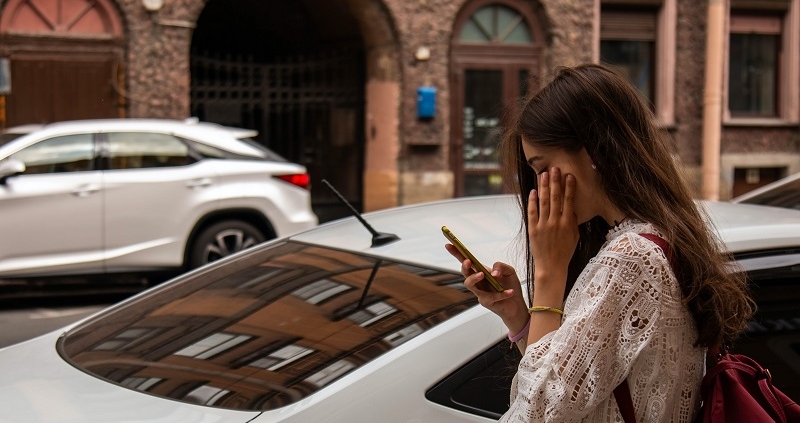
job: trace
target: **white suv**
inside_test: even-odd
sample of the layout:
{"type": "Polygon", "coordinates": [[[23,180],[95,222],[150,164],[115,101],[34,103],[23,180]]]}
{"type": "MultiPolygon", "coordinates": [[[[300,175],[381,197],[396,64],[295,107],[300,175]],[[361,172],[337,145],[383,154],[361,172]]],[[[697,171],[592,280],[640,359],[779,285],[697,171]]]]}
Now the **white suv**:
{"type": "Polygon", "coordinates": [[[0,146],[0,277],[12,277],[152,271],[193,268],[274,237],[279,237],[318,225],[318,219],[311,209],[307,170],[302,165],[291,163],[247,138],[257,134],[252,131],[189,120],[110,119],[49,124],[0,146]]]}

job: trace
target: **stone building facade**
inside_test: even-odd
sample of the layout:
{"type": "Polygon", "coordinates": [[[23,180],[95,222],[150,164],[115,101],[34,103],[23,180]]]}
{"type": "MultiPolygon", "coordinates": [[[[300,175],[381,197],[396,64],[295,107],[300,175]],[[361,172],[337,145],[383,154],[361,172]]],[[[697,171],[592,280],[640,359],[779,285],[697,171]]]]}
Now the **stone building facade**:
{"type": "MultiPolygon", "coordinates": [[[[676,153],[699,197],[701,163],[708,0],[296,0],[227,2],[223,0],[4,0],[0,2],[0,56],[10,60],[12,91],[4,96],[7,106],[4,118],[8,126],[38,121],[111,116],[177,118],[195,116],[218,123],[250,127],[263,133],[257,141],[310,168],[317,211],[327,220],[325,207],[333,201],[319,181],[329,179],[360,209],[369,210],[436,199],[502,191],[492,160],[497,126],[502,124],[501,106],[516,102],[526,87],[542,82],[556,66],[606,60],[604,52],[632,46],[645,49],[621,58],[643,76],[661,126],[673,136],[676,153]],[[88,63],[100,57],[110,63],[108,78],[89,77],[84,83],[111,87],[110,108],[102,112],[70,102],[31,95],[47,73],[25,79],[26,69],[47,68],[52,63],[88,63]],[[419,88],[435,89],[433,117],[419,117],[419,88]],[[41,115],[43,101],[58,102],[62,114],[41,115]]],[[[720,154],[721,199],[800,170],[800,0],[728,1],[728,29],[745,35],[726,43],[726,60],[739,66],[739,44],[776,45],[773,57],[755,57],[773,76],[749,76],[750,84],[772,93],[744,95],[745,106],[723,112],[720,154]],[[731,47],[738,53],[731,62],[731,47]]],[[[741,95],[727,68],[723,101],[741,95]]],[[[57,87],[84,71],[80,66],[54,82],[57,87]]]]}

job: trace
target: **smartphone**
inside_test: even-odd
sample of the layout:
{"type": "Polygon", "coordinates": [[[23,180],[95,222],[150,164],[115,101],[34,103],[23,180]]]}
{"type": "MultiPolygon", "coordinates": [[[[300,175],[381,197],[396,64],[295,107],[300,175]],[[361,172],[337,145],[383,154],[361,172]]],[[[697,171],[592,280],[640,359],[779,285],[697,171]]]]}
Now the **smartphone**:
{"type": "Polygon", "coordinates": [[[494,289],[498,292],[502,292],[504,289],[502,286],[490,273],[459,240],[446,226],[442,226],[441,230],[446,238],[468,259],[471,261],[476,270],[484,274],[485,278],[494,289]]]}

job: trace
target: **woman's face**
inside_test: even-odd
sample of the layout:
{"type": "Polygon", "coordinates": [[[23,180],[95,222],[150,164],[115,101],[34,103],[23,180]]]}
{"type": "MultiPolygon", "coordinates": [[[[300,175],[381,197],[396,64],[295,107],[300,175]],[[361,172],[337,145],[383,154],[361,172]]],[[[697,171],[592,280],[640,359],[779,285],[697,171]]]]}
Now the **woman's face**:
{"type": "Polygon", "coordinates": [[[584,148],[577,153],[570,153],[563,149],[545,148],[534,146],[523,140],[522,144],[526,160],[537,175],[541,175],[545,171],[550,171],[554,167],[559,167],[564,178],[567,174],[571,174],[576,178],[575,211],[579,225],[602,213],[601,205],[605,198],[604,194],[599,182],[599,177],[588,154],[584,148]]]}

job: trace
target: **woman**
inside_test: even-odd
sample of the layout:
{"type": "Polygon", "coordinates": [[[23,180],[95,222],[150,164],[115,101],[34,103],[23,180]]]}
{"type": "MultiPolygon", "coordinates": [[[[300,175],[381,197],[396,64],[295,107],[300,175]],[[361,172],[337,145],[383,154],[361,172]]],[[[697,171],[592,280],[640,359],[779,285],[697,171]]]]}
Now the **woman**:
{"type": "Polygon", "coordinates": [[[471,264],[448,243],[447,250],[461,262],[466,285],[477,297],[480,303],[501,317],[523,355],[512,386],[510,408],[501,421],[606,422],[622,421],[613,390],[624,381],[629,385],[637,422],[691,422],[699,406],[699,390],[707,347],[730,343],[740,332],[755,309],[742,276],[730,273],[729,260],[703,219],[671,157],[661,131],[654,124],[654,116],[629,83],[602,64],[560,69],[553,80],[529,99],[503,137],[504,166],[519,195],[527,241],[530,308],[525,302],[515,270],[505,263],[495,263],[491,273],[507,289],[499,293],[488,288],[481,272],[475,272],[471,264]],[[653,234],[667,243],[666,250],[651,239],[653,234]]]}

